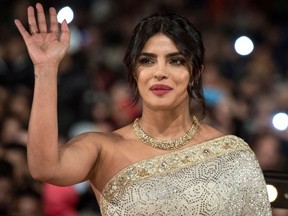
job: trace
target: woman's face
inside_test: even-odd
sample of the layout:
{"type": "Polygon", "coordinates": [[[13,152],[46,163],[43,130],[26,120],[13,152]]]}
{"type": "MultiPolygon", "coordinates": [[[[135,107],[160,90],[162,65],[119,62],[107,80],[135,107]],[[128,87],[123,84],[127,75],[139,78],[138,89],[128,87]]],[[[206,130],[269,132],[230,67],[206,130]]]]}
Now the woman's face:
{"type": "Polygon", "coordinates": [[[172,40],[168,37],[162,34],[158,34],[151,37],[144,46],[137,61],[136,73],[139,92],[143,100],[143,104],[153,109],[159,110],[168,108],[173,109],[185,103],[189,104],[189,96],[187,90],[190,76],[189,69],[191,67],[183,55],[179,51],[172,40]]]}

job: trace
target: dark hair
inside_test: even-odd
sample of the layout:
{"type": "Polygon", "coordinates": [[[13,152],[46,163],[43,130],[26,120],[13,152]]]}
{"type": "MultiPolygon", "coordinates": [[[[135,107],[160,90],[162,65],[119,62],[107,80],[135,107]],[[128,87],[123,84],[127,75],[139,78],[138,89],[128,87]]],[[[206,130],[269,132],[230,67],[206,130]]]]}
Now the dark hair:
{"type": "Polygon", "coordinates": [[[204,48],[200,32],[184,17],[174,14],[166,14],[164,15],[156,14],[142,20],[135,28],[124,57],[124,63],[128,70],[127,80],[130,86],[135,93],[134,104],[138,102],[140,96],[138,91],[136,77],[135,75],[138,58],[145,44],[149,39],[151,37],[159,33],[163,34],[170,38],[175,44],[180,53],[186,57],[192,66],[192,71],[190,71],[190,80],[187,89],[189,96],[197,102],[202,109],[202,119],[205,115],[206,109],[202,86],[202,77],[204,57],[204,48]]]}

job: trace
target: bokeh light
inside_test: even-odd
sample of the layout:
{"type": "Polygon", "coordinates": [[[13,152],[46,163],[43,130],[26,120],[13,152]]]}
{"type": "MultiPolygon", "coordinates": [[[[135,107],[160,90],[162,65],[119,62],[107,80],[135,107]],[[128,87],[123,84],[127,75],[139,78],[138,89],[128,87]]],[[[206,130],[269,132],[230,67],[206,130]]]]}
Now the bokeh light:
{"type": "Polygon", "coordinates": [[[288,115],[285,113],[282,112],[275,114],[272,119],[272,122],[275,129],[282,131],[286,130],[288,127],[288,115]]]}
{"type": "Polygon", "coordinates": [[[271,202],[275,201],[278,195],[278,192],[275,186],[268,184],[266,185],[268,194],[269,202],[271,202]]]}
{"type": "Polygon", "coordinates": [[[254,45],[251,39],[246,36],[242,36],[238,38],[235,42],[234,47],[236,52],[240,55],[248,55],[253,51],[254,47],[254,45]]]}
{"type": "Polygon", "coordinates": [[[73,20],[74,16],[73,10],[70,7],[66,6],[67,7],[62,7],[64,8],[60,9],[57,15],[57,19],[59,23],[62,23],[65,19],[68,24],[73,20]]]}

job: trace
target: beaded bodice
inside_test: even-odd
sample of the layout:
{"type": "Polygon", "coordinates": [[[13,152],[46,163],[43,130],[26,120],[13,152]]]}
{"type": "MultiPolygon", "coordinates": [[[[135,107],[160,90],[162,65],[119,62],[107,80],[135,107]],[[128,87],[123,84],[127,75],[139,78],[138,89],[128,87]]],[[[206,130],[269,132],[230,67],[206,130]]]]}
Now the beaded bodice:
{"type": "Polygon", "coordinates": [[[228,135],[193,146],[169,153],[140,161],[125,168],[116,174],[106,185],[100,199],[100,208],[103,216],[109,215],[138,215],[166,215],[225,215],[230,216],[237,215],[270,216],[271,212],[264,180],[262,173],[254,154],[246,143],[241,139],[235,136],[228,135]]]}

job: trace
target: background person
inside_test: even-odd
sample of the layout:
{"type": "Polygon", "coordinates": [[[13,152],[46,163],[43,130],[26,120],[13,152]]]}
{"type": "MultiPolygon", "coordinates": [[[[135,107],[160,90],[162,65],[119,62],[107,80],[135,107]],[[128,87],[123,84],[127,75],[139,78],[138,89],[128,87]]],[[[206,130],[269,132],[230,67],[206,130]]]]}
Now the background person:
{"type": "Polygon", "coordinates": [[[264,179],[261,170],[253,153],[247,144],[236,136],[226,135],[199,121],[195,116],[191,117],[190,106],[195,101],[199,106],[203,115],[205,110],[202,92],[202,80],[204,49],[199,32],[184,18],[176,15],[154,16],[142,20],[135,30],[124,59],[128,70],[129,81],[136,93],[136,99],[141,96],[143,107],[142,116],[133,123],[110,133],[87,133],[76,137],[62,147],[58,147],[57,106],[57,73],[59,64],[68,49],[70,34],[66,21],[61,24],[61,35],[59,32],[55,9],[50,7],[50,28],[47,27],[42,5],[36,4],[38,25],[33,7],[28,7],[28,21],[31,34],[27,32],[19,20],[14,21],[24,39],[35,69],[35,78],[34,95],[28,135],[28,162],[32,176],[39,180],[62,186],[75,184],[89,179],[103,214],[108,215],[113,213],[124,214],[137,214],[145,212],[149,214],[165,213],[170,214],[204,214],[271,215],[264,179]]]}

